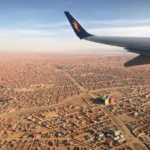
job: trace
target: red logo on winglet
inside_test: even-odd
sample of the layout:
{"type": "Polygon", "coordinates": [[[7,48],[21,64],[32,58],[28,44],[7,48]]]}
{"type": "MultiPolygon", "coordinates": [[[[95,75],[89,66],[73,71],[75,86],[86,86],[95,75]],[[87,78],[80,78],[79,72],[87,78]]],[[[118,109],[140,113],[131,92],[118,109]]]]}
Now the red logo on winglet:
{"type": "Polygon", "coordinates": [[[79,30],[77,22],[74,20],[73,20],[71,24],[73,24],[75,29],[79,32],[82,30],[79,30]]]}

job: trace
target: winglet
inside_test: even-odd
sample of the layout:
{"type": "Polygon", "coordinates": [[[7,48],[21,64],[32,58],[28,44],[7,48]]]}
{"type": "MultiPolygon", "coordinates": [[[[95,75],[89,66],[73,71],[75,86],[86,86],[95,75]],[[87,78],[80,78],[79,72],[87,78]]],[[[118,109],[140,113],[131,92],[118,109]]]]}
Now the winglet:
{"type": "Polygon", "coordinates": [[[93,36],[93,35],[88,33],[79,23],[69,12],[64,12],[68,19],[73,29],[77,36],[81,39],[91,36],[93,36]]]}

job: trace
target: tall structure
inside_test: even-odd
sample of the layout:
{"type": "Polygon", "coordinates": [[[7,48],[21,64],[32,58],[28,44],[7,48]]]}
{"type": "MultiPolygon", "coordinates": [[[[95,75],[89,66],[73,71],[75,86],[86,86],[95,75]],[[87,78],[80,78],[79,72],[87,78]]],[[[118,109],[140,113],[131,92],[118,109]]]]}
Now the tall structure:
{"type": "Polygon", "coordinates": [[[107,96],[103,95],[100,99],[101,103],[105,105],[114,103],[115,102],[115,98],[113,97],[108,96],[110,95],[107,96]]]}

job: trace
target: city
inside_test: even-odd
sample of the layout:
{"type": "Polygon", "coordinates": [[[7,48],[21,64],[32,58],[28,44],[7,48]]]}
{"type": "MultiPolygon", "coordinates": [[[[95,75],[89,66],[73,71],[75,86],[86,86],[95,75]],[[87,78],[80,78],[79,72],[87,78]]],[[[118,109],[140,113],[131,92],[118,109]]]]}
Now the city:
{"type": "Polygon", "coordinates": [[[73,149],[82,150],[100,150],[105,150],[109,149],[116,150],[143,150],[150,149],[150,102],[149,104],[150,96],[150,66],[146,65],[136,67],[124,68],[123,63],[136,55],[120,52],[91,52],[83,53],[74,52],[76,53],[56,54],[12,54],[1,53],[0,58],[0,67],[1,71],[0,86],[0,146],[2,150],[8,149],[15,150],[34,150],[39,149],[44,150],[73,149]],[[107,103],[102,103],[102,97],[105,101],[108,99],[107,103]]]}

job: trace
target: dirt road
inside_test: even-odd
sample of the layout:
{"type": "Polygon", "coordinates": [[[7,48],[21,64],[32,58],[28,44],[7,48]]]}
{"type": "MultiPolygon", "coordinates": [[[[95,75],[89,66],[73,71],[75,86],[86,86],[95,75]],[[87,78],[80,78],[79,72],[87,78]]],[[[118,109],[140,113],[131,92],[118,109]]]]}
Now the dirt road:
{"type": "Polygon", "coordinates": [[[22,114],[28,113],[32,113],[37,112],[41,110],[46,110],[57,107],[60,107],[67,104],[72,102],[86,95],[86,93],[82,93],[82,94],[72,97],[68,98],[62,102],[58,103],[60,104],[55,104],[48,106],[39,107],[29,108],[13,112],[9,113],[0,114],[0,118],[5,117],[15,117],[18,115],[16,114],[24,113],[22,114]]]}
{"type": "Polygon", "coordinates": [[[74,79],[71,75],[64,71],[65,74],[77,85],[78,85],[78,86],[82,91],[86,92],[89,91],[85,88],[78,82],[74,79]]]}
{"type": "MultiPolygon", "coordinates": [[[[123,122],[116,116],[107,109],[108,108],[103,105],[97,104],[104,113],[106,113],[109,118],[116,126],[122,133],[125,137],[130,147],[135,150],[147,150],[147,147],[139,140],[133,136],[133,135],[123,122]]],[[[95,98],[97,97],[93,94],[90,94],[90,96],[93,96],[91,97],[95,98]]]]}

